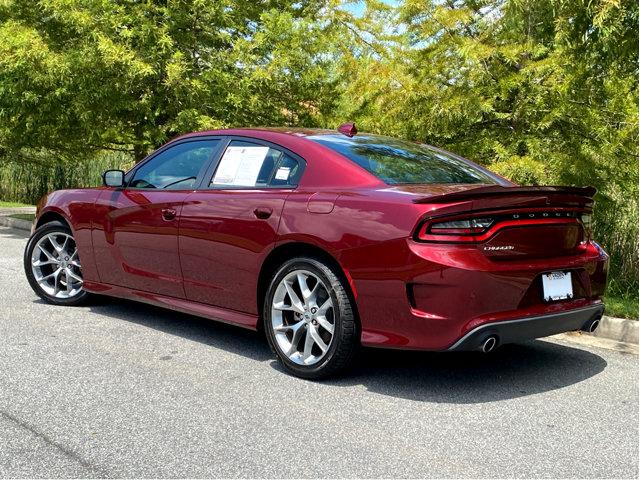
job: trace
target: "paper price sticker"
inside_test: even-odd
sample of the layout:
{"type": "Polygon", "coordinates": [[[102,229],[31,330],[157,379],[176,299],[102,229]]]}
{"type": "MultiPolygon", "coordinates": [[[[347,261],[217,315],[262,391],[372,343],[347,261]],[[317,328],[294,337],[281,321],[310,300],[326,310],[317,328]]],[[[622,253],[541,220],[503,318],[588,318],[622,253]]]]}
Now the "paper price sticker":
{"type": "Polygon", "coordinates": [[[290,173],[291,168],[289,167],[281,167],[276,171],[275,178],[277,180],[281,180],[285,181],[288,180],[290,173]]]}
{"type": "Polygon", "coordinates": [[[269,149],[269,147],[257,146],[229,146],[225,152],[217,169],[213,182],[214,185],[255,186],[259,174],[269,149]]]}

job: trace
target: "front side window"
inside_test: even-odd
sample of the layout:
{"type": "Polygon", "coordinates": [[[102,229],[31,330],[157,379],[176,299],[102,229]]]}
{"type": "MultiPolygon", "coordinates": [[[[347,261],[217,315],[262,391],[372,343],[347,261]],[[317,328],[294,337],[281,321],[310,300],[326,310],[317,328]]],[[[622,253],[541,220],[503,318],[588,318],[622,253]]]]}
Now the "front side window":
{"type": "Polygon", "coordinates": [[[299,162],[282,151],[260,144],[245,141],[233,140],[225,150],[209,186],[215,188],[258,188],[279,186],[283,187],[295,185],[301,172],[299,162]]]}
{"type": "Polygon", "coordinates": [[[471,163],[424,145],[389,137],[374,135],[357,135],[351,138],[337,135],[315,135],[306,138],[328,147],[353,161],[388,184],[497,184],[497,180],[492,176],[471,163]]]}
{"type": "Polygon", "coordinates": [[[132,180],[129,184],[128,188],[146,188],[165,189],[186,190],[195,188],[198,176],[219,145],[220,140],[201,140],[184,142],[169,148],[160,153],[144,164],[136,171],[132,180]]]}

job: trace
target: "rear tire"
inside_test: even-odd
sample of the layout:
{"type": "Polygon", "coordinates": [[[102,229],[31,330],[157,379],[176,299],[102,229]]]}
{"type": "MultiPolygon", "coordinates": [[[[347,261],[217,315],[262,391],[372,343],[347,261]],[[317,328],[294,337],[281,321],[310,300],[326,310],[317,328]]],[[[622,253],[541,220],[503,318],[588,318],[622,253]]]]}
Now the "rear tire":
{"type": "Polygon", "coordinates": [[[54,305],[73,306],[85,303],[90,296],[82,287],[82,272],[76,244],[72,232],[68,226],[58,221],[52,221],[37,228],[29,240],[24,253],[24,270],[30,285],[36,294],[46,302],[54,305]]]}
{"type": "Polygon", "coordinates": [[[298,257],[285,262],[274,275],[266,294],[263,312],[264,328],[270,347],[286,370],[296,376],[308,379],[320,379],[335,375],[351,364],[359,344],[357,323],[350,297],[343,282],[332,268],[320,260],[312,257],[298,257]]]}

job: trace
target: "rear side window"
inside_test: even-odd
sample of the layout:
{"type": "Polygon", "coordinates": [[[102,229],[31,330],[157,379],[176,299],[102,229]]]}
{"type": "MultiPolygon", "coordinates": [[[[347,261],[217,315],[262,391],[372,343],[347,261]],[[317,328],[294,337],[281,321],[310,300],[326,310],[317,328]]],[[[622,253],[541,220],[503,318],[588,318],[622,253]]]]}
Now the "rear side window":
{"type": "Polygon", "coordinates": [[[498,184],[497,180],[482,170],[470,163],[427,146],[389,137],[373,135],[357,135],[351,138],[338,134],[310,136],[306,138],[328,147],[353,161],[388,184],[498,184]]]}
{"type": "Polygon", "coordinates": [[[213,188],[240,188],[283,187],[296,185],[300,172],[299,162],[282,151],[268,146],[246,141],[233,140],[226,149],[217,167],[209,186],[213,188]]]}

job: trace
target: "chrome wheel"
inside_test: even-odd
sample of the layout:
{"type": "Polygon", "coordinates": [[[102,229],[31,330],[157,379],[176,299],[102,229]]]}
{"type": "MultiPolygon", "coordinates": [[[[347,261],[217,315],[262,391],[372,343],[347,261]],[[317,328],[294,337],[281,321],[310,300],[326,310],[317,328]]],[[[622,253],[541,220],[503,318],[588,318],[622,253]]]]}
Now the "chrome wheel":
{"type": "Polygon", "coordinates": [[[335,324],[335,309],[328,289],[322,280],[316,275],[306,270],[295,270],[286,275],[278,285],[274,295],[271,307],[271,324],[278,347],[284,355],[293,362],[300,365],[313,365],[320,361],[327,353],[333,339],[335,324]]]}
{"type": "Polygon", "coordinates": [[[31,265],[33,276],[40,288],[46,293],[51,296],[62,299],[76,297],[82,290],[83,281],[80,262],[75,241],[71,235],[63,232],[52,232],[42,237],[33,249],[31,257],[31,265]]]}

